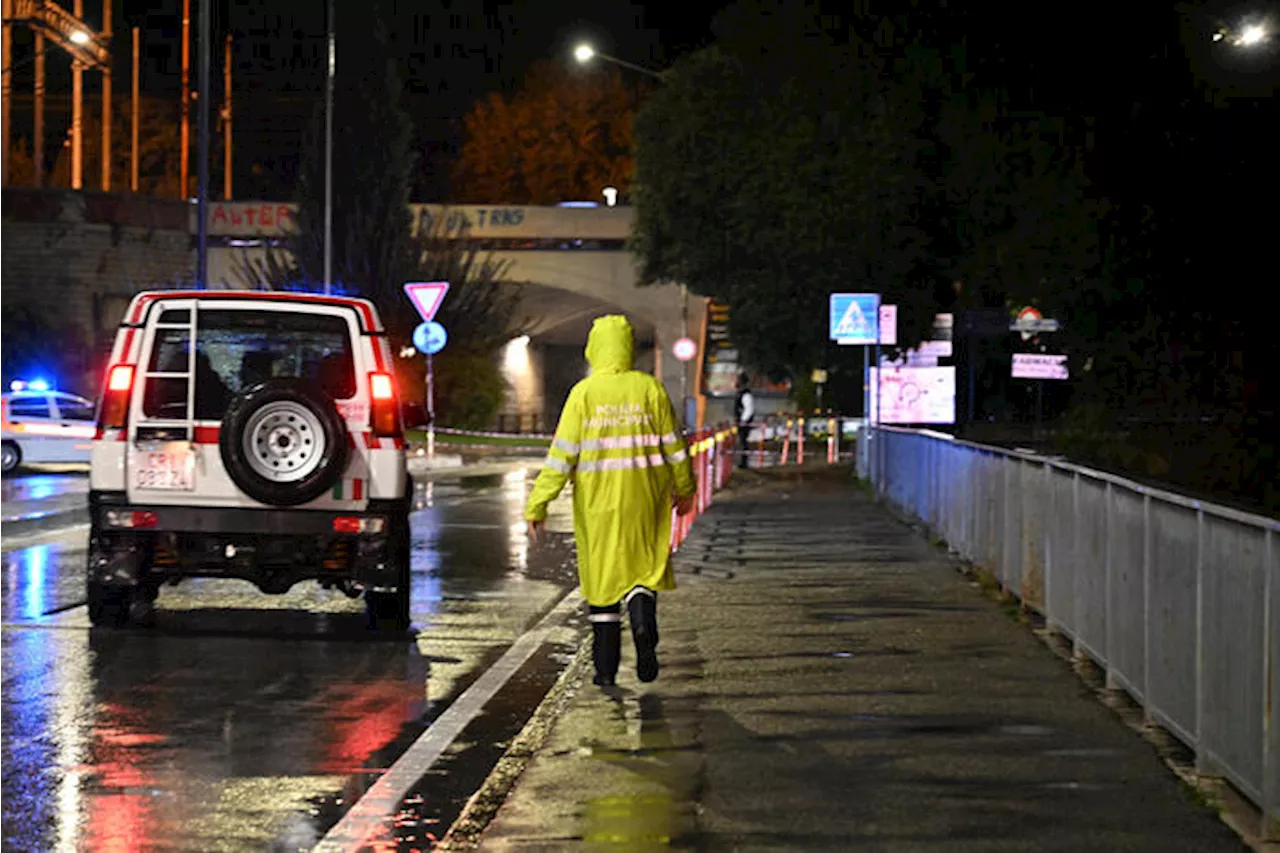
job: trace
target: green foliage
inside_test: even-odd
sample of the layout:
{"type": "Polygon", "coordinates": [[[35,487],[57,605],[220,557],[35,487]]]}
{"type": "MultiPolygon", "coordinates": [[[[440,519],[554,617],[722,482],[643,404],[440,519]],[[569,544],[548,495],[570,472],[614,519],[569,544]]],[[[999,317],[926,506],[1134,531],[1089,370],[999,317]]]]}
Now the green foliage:
{"type": "Polygon", "coordinates": [[[667,84],[647,101],[636,120],[636,248],[645,282],[685,281],[694,291],[732,304],[731,335],[757,367],[798,380],[814,366],[843,366],[845,377],[860,375],[861,353],[830,345],[825,336],[829,293],[872,290],[899,307],[899,338],[906,347],[925,338],[940,302],[959,280],[965,302],[975,305],[1039,300],[1078,282],[1097,266],[1097,238],[1084,180],[1071,148],[1048,129],[1003,119],[995,96],[978,88],[949,44],[931,45],[897,36],[921,27],[881,18],[869,32],[870,19],[853,18],[844,37],[835,39],[829,17],[821,27],[812,8],[751,1],[729,9],[717,23],[717,45],[681,60],[667,73],[667,84]]]}
{"type": "MultiPolygon", "coordinates": [[[[436,379],[435,384],[438,418],[438,423],[460,429],[483,429],[492,425],[502,403],[506,385],[493,355],[460,349],[453,351],[447,349],[435,358],[436,379]]],[[[420,364],[423,359],[414,359],[420,364]]]]}

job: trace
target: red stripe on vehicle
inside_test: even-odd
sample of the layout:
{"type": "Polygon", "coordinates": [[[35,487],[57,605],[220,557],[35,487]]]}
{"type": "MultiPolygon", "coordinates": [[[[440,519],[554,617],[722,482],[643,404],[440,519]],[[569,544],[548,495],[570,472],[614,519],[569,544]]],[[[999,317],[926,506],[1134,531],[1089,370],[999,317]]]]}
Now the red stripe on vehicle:
{"type": "Polygon", "coordinates": [[[194,429],[194,439],[196,443],[203,444],[218,444],[220,436],[220,426],[196,426],[194,429]]]}
{"type": "Polygon", "coordinates": [[[353,482],[352,499],[356,501],[362,500],[363,496],[363,479],[355,479],[353,482]]]}
{"type": "Polygon", "coordinates": [[[379,440],[370,432],[363,432],[362,434],[364,442],[366,448],[373,449],[378,449],[380,445],[379,440]]]}
{"type": "Polygon", "coordinates": [[[120,358],[122,363],[126,363],[132,360],[132,345],[136,330],[132,328],[126,328],[120,358]]]}
{"type": "Polygon", "coordinates": [[[349,432],[347,434],[347,444],[349,449],[355,449],[357,446],[354,435],[349,432]]]}
{"type": "Polygon", "coordinates": [[[394,449],[405,449],[406,445],[405,440],[401,437],[395,437],[393,440],[393,445],[394,449]]]}
{"type": "Polygon", "coordinates": [[[226,300],[256,300],[313,303],[353,308],[357,310],[361,318],[364,331],[371,332],[376,330],[372,308],[361,300],[317,294],[309,294],[270,292],[233,292],[215,293],[208,291],[168,291],[140,298],[128,322],[136,323],[140,322],[145,312],[145,308],[151,301],[177,299],[226,300]]]}

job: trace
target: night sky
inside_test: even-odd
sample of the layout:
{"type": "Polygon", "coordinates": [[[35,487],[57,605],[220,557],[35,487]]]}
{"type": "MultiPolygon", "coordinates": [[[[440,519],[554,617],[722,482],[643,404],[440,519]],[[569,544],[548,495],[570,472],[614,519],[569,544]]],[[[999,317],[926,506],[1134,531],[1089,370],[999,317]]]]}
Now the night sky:
{"type": "MultiPolygon", "coordinates": [[[[412,196],[419,201],[449,201],[448,165],[460,142],[460,120],[476,100],[491,91],[515,91],[532,62],[549,59],[571,63],[571,46],[583,39],[620,58],[658,69],[712,41],[712,18],[725,2],[635,3],[624,0],[563,0],[382,2],[406,78],[406,104],[416,128],[420,163],[412,196]]],[[[1115,4],[1087,0],[1053,9],[1056,19],[1046,24],[1040,13],[1011,14],[1003,4],[962,4],[938,15],[968,33],[971,56],[991,67],[1003,67],[1030,104],[1044,111],[1101,114],[1175,106],[1214,91],[1228,102],[1236,95],[1256,99],[1275,94],[1279,62],[1261,68],[1223,62],[1204,37],[1214,19],[1231,20],[1260,9],[1275,16],[1275,2],[1115,4]]],[[[282,199],[292,197],[297,154],[324,86],[325,0],[274,0],[256,3],[213,0],[213,127],[222,95],[222,45],[226,32],[233,35],[234,176],[237,198],[282,199]]],[[[172,104],[176,122],[180,87],[180,0],[170,0],[163,15],[147,0],[114,3],[117,105],[127,109],[131,24],[143,27],[143,92],[172,104]]],[[[52,50],[48,62],[47,150],[54,151],[69,125],[69,70],[65,55],[52,50]]],[[[15,33],[14,134],[29,135],[31,68],[17,65],[32,52],[29,32],[15,33]]],[[[344,72],[344,29],[370,25],[374,0],[336,0],[338,76],[344,72]]],[[[875,13],[904,5],[864,1],[831,5],[832,11],[875,13]]],[[[86,20],[95,27],[101,23],[101,3],[86,0],[86,20]]],[[[98,89],[97,75],[89,74],[85,86],[91,112],[98,89]]],[[[214,151],[211,181],[220,188],[221,157],[214,151]]],[[[196,86],[198,53],[192,40],[192,87],[196,86]]],[[[1239,151],[1223,150],[1224,162],[1240,161],[1239,151]]],[[[192,28],[198,24],[198,0],[192,4],[192,28]]],[[[940,10],[946,3],[908,5],[940,10]]],[[[1226,148],[1244,139],[1229,133],[1226,148]]]]}

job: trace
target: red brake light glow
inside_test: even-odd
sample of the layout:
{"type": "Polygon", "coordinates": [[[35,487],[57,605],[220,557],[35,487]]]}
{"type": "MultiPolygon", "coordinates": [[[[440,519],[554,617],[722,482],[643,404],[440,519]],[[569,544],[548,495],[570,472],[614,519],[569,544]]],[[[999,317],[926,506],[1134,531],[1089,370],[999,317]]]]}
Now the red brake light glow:
{"type": "Polygon", "coordinates": [[[107,386],[109,391],[127,391],[131,388],[132,384],[134,369],[132,365],[122,365],[115,365],[111,370],[107,386]]]}
{"type": "Polygon", "coordinates": [[[390,375],[385,373],[372,373],[370,376],[370,385],[372,398],[377,401],[389,401],[394,399],[394,393],[392,381],[390,375]]]}
{"type": "Polygon", "coordinates": [[[389,373],[376,372],[370,374],[370,393],[372,401],[370,416],[370,426],[374,435],[380,437],[399,437],[401,433],[400,420],[392,377],[389,373]]]}
{"type": "Polygon", "coordinates": [[[99,427],[103,429],[121,429],[126,426],[129,400],[134,378],[134,365],[119,364],[112,367],[109,373],[100,413],[99,427]]]}
{"type": "Polygon", "coordinates": [[[356,517],[335,517],[332,522],[333,532],[343,534],[356,534],[360,532],[360,519],[356,517]]]}

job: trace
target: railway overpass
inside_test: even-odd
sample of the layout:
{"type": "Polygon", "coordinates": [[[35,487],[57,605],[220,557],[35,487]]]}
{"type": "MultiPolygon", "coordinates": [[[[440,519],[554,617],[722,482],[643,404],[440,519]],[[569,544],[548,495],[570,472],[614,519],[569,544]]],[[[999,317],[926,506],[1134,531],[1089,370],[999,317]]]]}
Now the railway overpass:
{"type": "MultiPolygon", "coordinates": [[[[507,264],[507,279],[525,286],[519,315],[529,321],[532,367],[527,383],[508,375],[515,388],[505,414],[540,413],[544,422],[553,417],[573,381],[582,375],[581,349],[593,319],[605,313],[625,313],[637,328],[638,367],[662,378],[674,403],[694,394],[693,369],[670,356],[670,345],[687,332],[701,329],[703,300],[689,298],[686,319],[683,289],[674,284],[639,287],[634,259],[626,246],[635,214],[627,207],[511,206],[469,205],[451,206],[411,205],[415,234],[441,225],[448,233],[460,233],[507,264]]],[[[214,202],[207,205],[210,287],[240,288],[252,283],[245,267],[273,251],[286,251],[287,238],[294,232],[295,204],[270,202],[214,202]]],[[[194,208],[191,212],[191,233],[199,229],[194,208]]]]}

